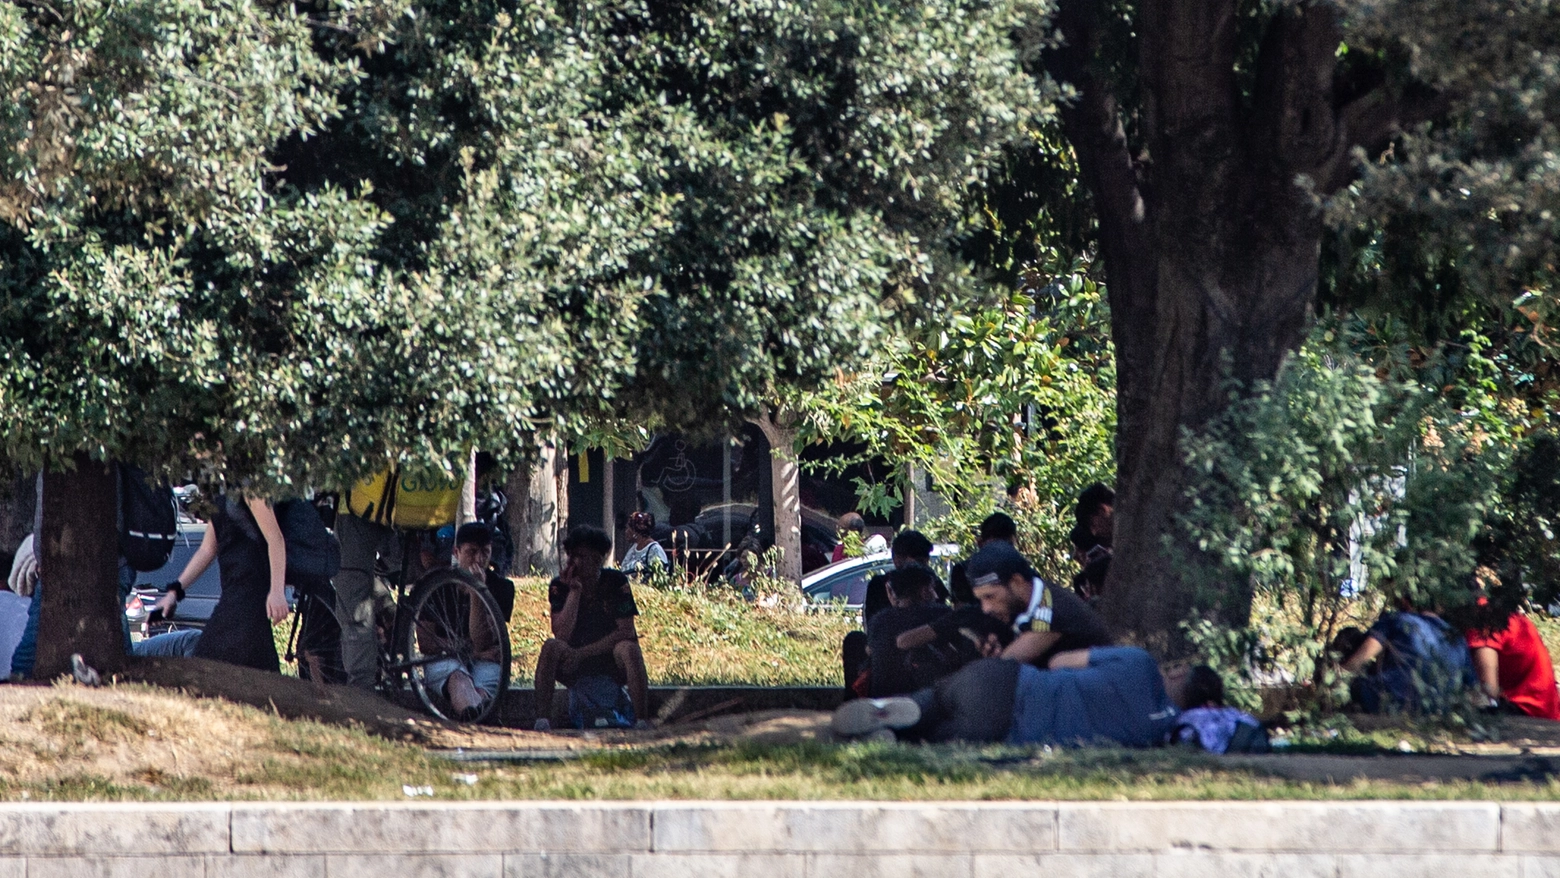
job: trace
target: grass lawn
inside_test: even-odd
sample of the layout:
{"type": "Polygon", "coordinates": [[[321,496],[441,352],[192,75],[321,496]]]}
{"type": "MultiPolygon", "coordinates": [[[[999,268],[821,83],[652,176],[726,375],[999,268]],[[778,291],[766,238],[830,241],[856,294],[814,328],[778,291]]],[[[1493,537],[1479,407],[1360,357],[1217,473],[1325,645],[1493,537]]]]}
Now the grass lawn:
{"type": "MultiPolygon", "coordinates": [[[[842,685],[840,643],[846,633],[859,627],[858,614],[824,609],[806,610],[799,602],[763,601],[749,603],[726,587],[661,589],[636,584],[634,593],[641,615],[636,622],[651,684],[741,684],[771,686],[842,685]]],[[[516,600],[510,628],[514,661],[512,685],[529,685],[534,677],[536,655],[549,635],[546,579],[518,579],[516,600]]]]}
{"type": "MultiPolygon", "coordinates": [[[[570,737],[514,733],[528,747],[586,747],[577,758],[560,761],[457,763],[416,744],[376,738],[357,729],[282,719],[267,711],[145,686],[128,684],[100,688],[0,686],[0,799],[11,801],[404,800],[406,787],[429,787],[438,799],[700,799],[1038,800],[1267,799],[1552,799],[1560,796],[1560,782],[1546,778],[1508,783],[1368,781],[1320,783],[1282,779],[1264,768],[1179,750],[1140,751],[832,743],[805,741],[777,744],[735,738],[719,743],[676,742],[629,746],[570,737]]],[[[1427,733],[1388,729],[1370,736],[1350,732],[1338,744],[1348,749],[1378,748],[1405,734],[1424,747],[1427,733]]]]}

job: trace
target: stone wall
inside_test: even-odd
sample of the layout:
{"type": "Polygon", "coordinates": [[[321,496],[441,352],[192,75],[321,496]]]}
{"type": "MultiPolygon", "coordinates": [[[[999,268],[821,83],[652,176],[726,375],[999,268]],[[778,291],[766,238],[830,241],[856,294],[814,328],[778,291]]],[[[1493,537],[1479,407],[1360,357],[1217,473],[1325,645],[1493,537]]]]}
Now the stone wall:
{"type": "Polygon", "coordinates": [[[635,878],[967,878],[1035,876],[1326,876],[1332,878],[1393,878],[1397,876],[1560,876],[1560,804],[1504,804],[1473,802],[1007,803],[441,803],[11,805],[0,806],[0,878],[287,876],[549,878],[628,876],[635,878]]]}

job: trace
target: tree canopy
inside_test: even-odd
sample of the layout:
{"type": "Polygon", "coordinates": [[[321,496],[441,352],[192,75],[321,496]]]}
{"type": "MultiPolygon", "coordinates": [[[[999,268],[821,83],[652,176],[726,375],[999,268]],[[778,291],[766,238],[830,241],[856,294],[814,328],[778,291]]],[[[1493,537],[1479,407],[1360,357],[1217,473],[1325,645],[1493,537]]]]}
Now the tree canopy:
{"type": "Polygon", "coordinates": [[[83,452],[282,481],[331,483],[401,454],[436,466],[475,444],[504,452],[545,424],[610,416],[680,423],[750,411],[778,387],[816,380],[880,344],[885,326],[964,291],[970,279],[947,247],[966,222],[962,196],[1028,121],[1047,111],[1047,96],[1018,66],[1039,37],[1041,7],[1024,2],[637,4],[397,2],[287,6],[87,0],[55,6],[9,5],[0,16],[0,79],[15,100],[5,115],[4,264],[7,303],[0,330],[8,456],[29,466],[83,452]]]}

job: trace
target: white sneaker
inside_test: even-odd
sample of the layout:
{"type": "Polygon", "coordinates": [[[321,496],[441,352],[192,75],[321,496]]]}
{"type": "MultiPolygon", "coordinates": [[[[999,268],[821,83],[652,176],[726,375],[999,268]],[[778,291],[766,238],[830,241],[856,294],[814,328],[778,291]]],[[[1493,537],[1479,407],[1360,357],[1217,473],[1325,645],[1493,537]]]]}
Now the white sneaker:
{"type": "Polygon", "coordinates": [[[866,736],[883,729],[901,729],[913,726],[921,720],[921,710],[914,700],[902,696],[883,699],[857,699],[847,702],[835,711],[830,725],[835,734],[844,738],[856,738],[866,736]]]}
{"type": "Polygon", "coordinates": [[[550,720],[546,718],[537,718],[533,725],[533,730],[539,732],[547,732],[551,730],[550,720]]]}

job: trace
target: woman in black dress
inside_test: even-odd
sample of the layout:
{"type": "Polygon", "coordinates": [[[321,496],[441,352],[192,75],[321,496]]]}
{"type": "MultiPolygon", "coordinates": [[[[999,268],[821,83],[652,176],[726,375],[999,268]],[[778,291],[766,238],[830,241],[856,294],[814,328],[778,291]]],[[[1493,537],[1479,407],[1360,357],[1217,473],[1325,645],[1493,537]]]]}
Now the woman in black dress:
{"type": "Polygon", "coordinates": [[[136,652],[143,655],[186,654],[274,672],[280,669],[270,624],[284,622],[289,612],[284,586],[286,565],[285,543],[272,507],[267,501],[226,495],[219,499],[200,547],[157,605],[170,617],[187,584],[197,581],[214,559],[219,562],[222,594],[202,632],[176,632],[141,642],[136,652]],[[179,643],[158,644],[165,638],[181,638],[179,643]]]}

